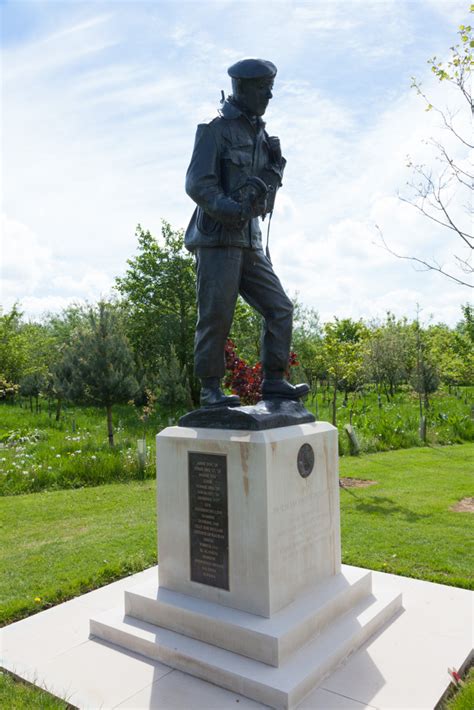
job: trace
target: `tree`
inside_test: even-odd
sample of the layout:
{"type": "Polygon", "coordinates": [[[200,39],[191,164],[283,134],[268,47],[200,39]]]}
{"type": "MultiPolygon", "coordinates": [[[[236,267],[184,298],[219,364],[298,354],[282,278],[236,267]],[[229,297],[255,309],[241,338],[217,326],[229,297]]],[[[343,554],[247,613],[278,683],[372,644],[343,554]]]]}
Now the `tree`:
{"type": "Polygon", "coordinates": [[[192,407],[192,403],[185,369],[180,364],[173,346],[172,345],[170,355],[167,359],[162,361],[158,374],[158,384],[159,392],[157,400],[163,409],[169,413],[175,413],[192,407]]]}
{"type": "MultiPolygon", "coordinates": [[[[72,340],[75,333],[81,326],[87,326],[88,320],[88,307],[81,304],[73,304],[63,309],[60,314],[47,314],[38,322],[31,322],[23,326],[22,332],[27,342],[28,361],[26,370],[29,378],[27,382],[33,382],[32,377],[41,378],[41,393],[47,396],[48,400],[56,400],[56,422],[60,419],[63,401],[67,399],[71,388],[71,364],[68,358],[68,345],[72,340]]],[[[21,386],[24,393],[25,388],[21,386]]]]}
{"type": "Polygon", "coordinates": [[[429,409],[429,394],[437,390],[439,385],[439,378],[437,370],[434,363],[430,358],[427,349],[426,337],[421,328],[419,320],[419,306],[417,306],[417,319],[412,325],[415,337],[416,347],[416,365],[411,374],[410,382],[414,390],[418,393],[419,405],[419,434],[421,439],[426,442],[426,418],[424,415],[424,410],[429,409]]]}
{"type": "Polygon", "coordinates": [[[73,383],[73,364],[70,350],[66,342],[56,347],[56,356],[50,365],[47,375],[45,388],[44,390],[49,399],[56,399],[55,421],[60,421],[63,402],[71,397],[73,390],[72,381],[73,383]]]}
{"type": "Polygon", "coordinates": [[[412,375],[411,380],[412,387],[418,394],[424,398],[425,409],[429,409],[430,404],[428,395],[437,391],[440,382],[437,370],[433,363],[428,360],[424,357],[420,357],[417,366],[412,375]]]}
{"type": "Polygon", "coordinates": [[[60,347],[71,339],[76,330],[83,326],[87,323],[90,308],[87,304],[73,303],[66,307],[59,313],[47,313],[44,317],[42,322],[56,345],[60,347]]]}
{"type": "Polygon", "coordinates": [[[100,302],[97,307],[89,309],[87,326],[82,326],[76,331],[71,345],[64,354],[71,374],[70,396],[76,401],[85,401],[104,407],[107,415],[107,424],[109,445],[114,446],[114,435],[112,419],[112,408],[114,404],[128,401],[135,393],[138,387],[134,374],[134,365],[133,354],[127,339],[121,330],[119,317],[111,304],[100,302]]]}
{"type": "Polygon", "coordinates": [[[433,138],[425,141],[434,148],[436,167],[415,163],[409,158],[408,166],[413,170],[412,180],[407,183],[412,192],[407,196],[400,196],[401,200],[411,205],[430,221],[448,230],[455,235],[458,247],[453,255],[456,266],[448,271],[444,266],[433,260],[396,254],[386,243],[380,230],[381,239],[388,251],[398,258],[407,259],[419,264],[426,269],[436,271],[460,285],[474,287],[472,257],[474,243],[471,230],[473,181],[474,175],[468,163],[468,151],[473,148],[470,118],[473,110],[471,75],[474,64],[474,40],[472,26],[461,25],[458,32],[461,41],[450,48],[450,55],[448,61],[441,61],[435,56],[428,61],[434,76],[441,82],[454,86],[468,115],[446,108],[440,108],[432,103],[419,80],[412,76],[412,86],[425,103],[425,110],[436,112],[454,145],[460,146],[465,154],[465,159],[457,159],[448,143],[443,144],[433,138]],[[465,221],[459,214],[461,206],[468,217],[465,221]]]}
{"type": "Polygon", "coordinates": [[[39,397],[42,390],[44,389],[46,382],[44,374],[39,369],[26,374],[20,381],[20,393],[21,395],[29,398],[30,406],[30,410],[33,411],[33,398],[35,401],[35,408],[37,413],[39,410],[39,397]]]}
{"type": "Polygon", "coordinates": [[[27,343],[22,333],[22,314],[17,303],[15,304],[9,312],[4,314],[0,308],[0,373],[9,383],[18,384],[20,380],[26,373],[28,358],[27,343]]]}
{"type": "Polygon", "coordinates": [[[298,359],[306,380],[312,391],[318,378],[321,378],[325,374],[321,364],[322,330],[318,312],[313,308],[302,305],[296,297],[294,300],[294,307],[292,344],[294,349],[298,354],[298,359]]]}
{"type": "Polygon", "coordinates": [[[236,304],[231,331],[229,337],[234,344],[241,357],[248,361],[255,362],[260,360],[263,319],[261,315],[253,308],[249,305],[239,296],[236,304]]]}
{"type": "Polygon", "coordinates": [[[333,395],[332,400],[332,422],[335,427],[337,420],[337,393],[341,388],[344,392],[346,402],[349,391],[354,391],[360,383],[363,371],[364,353],[368,331],[365,325],[360,321],[355,322],[350,319],[340,319],[335,318],[335,322],[326,323],[324,327],[324,337],[323,356],[327,369],[329,381],[332,386],[333,395]]]}
{"type": "Polygon", "coordinates": [[[461,306],[463,314],[463,318],[457,325],[456,329],[461,335],[465,335],[468,340],[469,340],[474,347],[474,306],[468,303],[461,306]]]}
{"type": "Polygon", "coordinates": [[[442,381],[449,386],[470,385],[474,383],[474,343],[467,332],[461,328],[451,329],[442,323],[428,328],[425,334],[426,345],[431,361],[437,363],[437,370],[442,381]]]}
{"type": "Polygon", "coordinates": [[[168,223],[163,221],[160,244],[150,232],[137,225],[138,254],[127,262],[129,266],[124,276],[116,280],[117,291],[125,298],[122,304],[125,314],[125,328],[135,351],[139,353],[143,367],[150,375],[158,375],[162,362],[169,360],[173,347],[181,369],[184,368],[192,393],[193,401],[198,402],[199,385],[194,375],[193,364],[194,333],[197,313],[196,308],[194,258],[184,249],[184,236],[182,230],[173,230],[168,223]]]}
{"type": "Polygon", "coordinates": [[[402,381],[406,381],[412,366],[414,346],[412,330],[408,325],[406,319],[397,320],[393,314],[388,312],[384,323],[373,326],[367,346],[366,355],[366,365],[369,377],[375,384],[379,393],[383,390],[388,402],[394,395],[397,387],[402,381]]]}
{"type": "Polygon", "coordinates": [[[30,408],[32,397],[36,402],[36,411],[39,411],[39,396],[45,392],[49,379],[49,374],[50,368],[57,359],[55,340],[49,329],[44,323],[38,322],[29,322],[22,325],[21,332],[26,344],[26,350],[27,358],[24,375],[20,381],[20,393],[30,398],[30,408]]]}

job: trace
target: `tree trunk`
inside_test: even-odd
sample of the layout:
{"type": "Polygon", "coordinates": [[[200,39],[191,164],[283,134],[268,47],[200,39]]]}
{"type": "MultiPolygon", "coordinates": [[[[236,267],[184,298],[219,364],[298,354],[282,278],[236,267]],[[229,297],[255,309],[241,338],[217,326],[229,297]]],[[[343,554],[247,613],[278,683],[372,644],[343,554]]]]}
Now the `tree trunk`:
{"type": "Polygon", "coordinates": [[[426,443],[427,433],[427,425],[426,418],[422,415],[420,419],[419,430],[419,436],[421,440],[425,443],[426,443]]]}
{"type": "Polygon", "coordinates": [[[330,386],[329,377],[326,381],[326,386],[324,390],[323,404],[326,405],[330,404],[329,403],[329,394],[330,386]]]}
{"type": "Polygon", "coordinates": [[[114,445],[114,436],[112,418],[112,405],[107,405],[106,409],[107,413],[107,418],[108,438],[109,446],[113,447],[114,445]]]}
{"type": "Polygon", "coordinates": [[[60,420],[62,404],[62,399],[60,398],[58,398],[56,404],[56,408],[55,421],[59,421],[60,420]]]}
{"type": "Polygon", "coordinates": [[[337,408],[337,381],[336,379],[334,386],[332,404],[332,423],[335,427],[336,426],[337,408]]]}
{"type": "Polygon", "coordinates": [[[427,411],[430,407],[429,399],[428,397],[428,393],[426,392],[424,394],[424,398],[425,408],[427,411]]]}

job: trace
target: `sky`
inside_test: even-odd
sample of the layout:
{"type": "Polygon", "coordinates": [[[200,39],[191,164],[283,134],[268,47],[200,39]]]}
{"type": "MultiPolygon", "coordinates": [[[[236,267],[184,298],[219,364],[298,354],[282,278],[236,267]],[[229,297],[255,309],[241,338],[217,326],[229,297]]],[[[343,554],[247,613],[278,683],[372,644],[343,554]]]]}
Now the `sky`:
{"type": "MultiPolygon", "coordinates": [[[[423,101],[410,86],[412,75],[418,78],[434,104],[460,111],[455,120],[465,120],[458,93],[433,78],[426,60],[434,55],[446,59],[460,24],[469,22],[468,0],[316,0],[305,2],[285,0],[145,1],[5,0],[0,5],[2,28],[2,205],[0,305],[6,310],[18,301],[27,317],[36,318],[74,302],[106,298],[136,252],[135,226],[139,223],[159,238],[162,219],[185,229],[194,208],[183,187],[197,125],[216,116],[221,92],[231,92],[227,68],[241,57],[256,56],[274,61],[278,68],[273,97],[265,115],[269,135],[278,135],[288,163],[271,224],[270,245],[274,267],[288,293],[319,312],[322,321],[346,317],[370,319],[384,318],[387,311],[414,319],[418,303],[423,321],[456,324],[471,292],[436,273],[416,271],[413,262],[397,259],[382,247],[377,224],[390,248],[398,253],[433,260],[453,270],[453,254],[462,254],[456,235],[431,223],[398,197],[409,195],[407,157],[439,169],[432,149],[425,141],[431,137],[446,143],[458,161],[467,160],[460,146],[453,144],[435,112],[425,112],[423,101]]],[[[451,194],[451,208],[459,221],[465,220],[461,196],[451,194]]]]}

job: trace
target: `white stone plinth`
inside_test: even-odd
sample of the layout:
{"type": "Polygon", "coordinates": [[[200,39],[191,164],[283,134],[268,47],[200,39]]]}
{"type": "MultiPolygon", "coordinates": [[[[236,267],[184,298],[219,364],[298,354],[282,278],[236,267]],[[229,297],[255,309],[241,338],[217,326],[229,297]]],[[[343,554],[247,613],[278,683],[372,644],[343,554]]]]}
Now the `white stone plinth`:
{"type": "Polygon", "coordinates": [[[373,595],[371,571],[353,569],[341,570],[337,430],[329,424],[321,422],[254,432],[170,427],[157,436],[159,581],[125,592],[125,606],[91,619],[90,634],[276,708],[293,708],[331,672],[401,610],[401,594],[394,592],[373,595]]]}
{"type": "Polygon", "coordinates": [[[351,568],[314,587],[309,589],[294,602],[285,607],[270,618],[266,618],[168,590],[150,583],[125,592],[125,616],[174,631],[210,644],[276,667],[280,666],[296,651],[317,636],[339,617],[361,604],[367,606],[373,602],[372,591],[372,575],[370,571],[351,568]]]}
{"type": "Polygon", "coordinates": [[[252,432],[168,427],[157,436],[158,498],[158,543],[161,586],[170,590],[268,617],[292,602],[305,590],[340,572],[340,541],[337,431],[328,423],[318,422],[263,431],[252,432]],[[190,567],[189,453],[217,454],[225,457],[227,472],[228,522],[228,562],[229,590],[191,580],[190,567]],[[306,478],[299,474],[297,464],[298,453],[304,443],[314,450],[314,468],[306,478]]]}
{"type": "MultiPolygon", "coordinates": [[[[335,668],[397,614],[401,608],[401,593],[389,592],[374,597],[370,594],[332,620],[328,627],[323,627],[301,646],[292,643],[294,650],[277,667],[221,648],[213,642],[204,642],[124,614],[122,609],[111,610],[91,620],[90,629],[92,635],[210,682],[269,706],[283,710],[294,708],[335,668]]],[[[289,620],[285,609],[275,615],[275,620],[255,616],[251,627],[247,629],[253,646],[257,648],[258,618],[261,623],[261,647],[273,647],[279,636],[291,637],[291,631],[287,626],[285,635],[281,632],[289,620]]],[[[304,629],[296,622],[294,631],[300,641],[305,638],[304,629]]],[[[207,617],[207,638],[213,634],[214,617],[207,617]]],[[[294,602],[292,611],[296,618],[301,614],[300,602],[294,602]]],[[[319,596],[315,595],[314,620],[318,613],[319,596]]]]}

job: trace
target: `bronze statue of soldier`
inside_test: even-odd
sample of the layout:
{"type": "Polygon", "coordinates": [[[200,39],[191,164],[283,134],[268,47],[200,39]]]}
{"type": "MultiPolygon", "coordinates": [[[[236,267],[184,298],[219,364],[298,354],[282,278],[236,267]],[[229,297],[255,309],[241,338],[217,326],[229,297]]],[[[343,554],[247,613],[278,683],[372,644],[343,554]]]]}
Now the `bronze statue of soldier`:
{"type": "Polygon", "coordinates": [[[296,400],[308,393],[308,384],[292,385],[283,377],[287,368],[291,341],[293,307],[272,267],[269,257],[263,249],[259,219],[272,212],[276,193],[281,184],[286,161],[282,156],[279,138],[268,136],[262,117],[272,96],[273,83],[277,70],[273,63],[260,59],[243,59],[227,69],[232,81],[232,95],[223,101],[219,116],[210,122],[198,125],[193,153],[186,177],[186,192],[197,205],[185,234],[185,246],[196,256],[198,315],[195,338],[195,371],[201,382],[201,407],[238,406],[240,402],[236,395],[225,396],[220,385],[225,369],[225,345],[231,326],[238,293],[262,315],[264,320],[261,357],[264,377],[262,385],[262,399],[296,400]]]}

